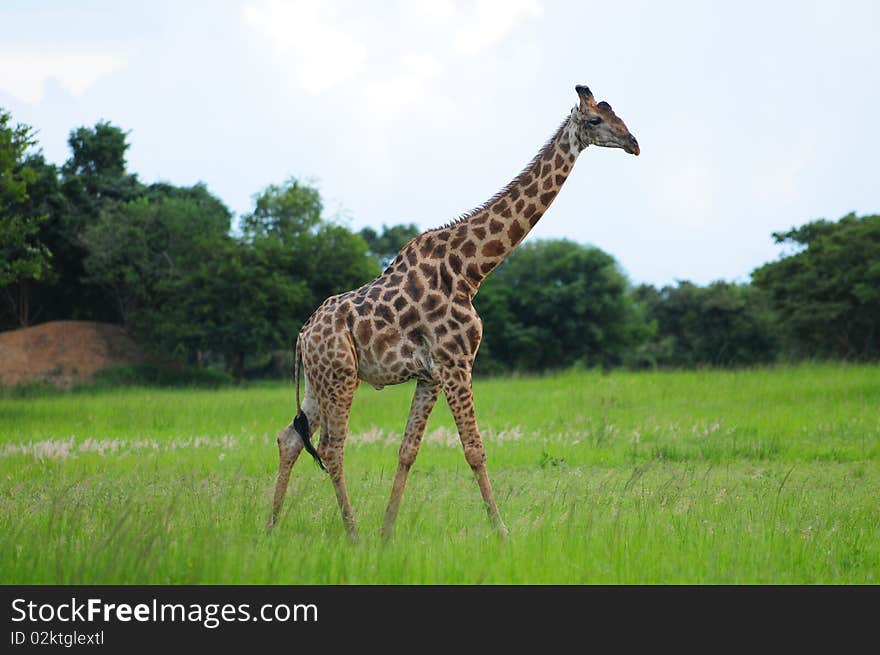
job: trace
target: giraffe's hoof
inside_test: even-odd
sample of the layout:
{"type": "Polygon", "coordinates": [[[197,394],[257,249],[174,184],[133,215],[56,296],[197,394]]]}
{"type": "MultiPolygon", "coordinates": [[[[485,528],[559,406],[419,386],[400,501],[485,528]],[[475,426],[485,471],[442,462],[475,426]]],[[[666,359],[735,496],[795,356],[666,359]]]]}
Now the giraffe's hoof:
{"type": "Polygon", "coordinates": [[[508,528],[502,523],[499,523],[497,527],[497,534],[501,540],[507,540],[510,536],[508,528]]]}

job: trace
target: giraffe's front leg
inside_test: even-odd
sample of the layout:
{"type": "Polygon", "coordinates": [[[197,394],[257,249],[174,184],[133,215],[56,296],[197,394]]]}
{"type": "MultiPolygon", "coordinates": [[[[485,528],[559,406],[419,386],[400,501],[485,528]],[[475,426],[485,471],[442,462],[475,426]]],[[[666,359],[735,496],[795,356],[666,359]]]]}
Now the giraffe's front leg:
{"type": "Polygon", "coordinates": [[[458,429],[466,460],[474,472],[491,523],[501,537],[506,537],[509,533],[500,516],[486,468],[486,456],[481,437],[477,426],[473,402],[471,371],[470,367],[450,366],[441,372],[442,386],[458,429]]]}
{"type": "Polygon", "coordinates": [[[403,441],[399,450],[399,462],[389,502],[386,510],[382,533],[386,539],[392,536],[403,492],[406,484],[408,473],[416,458],[428,418],[435,404],[440,392],[440,386],[436,383],[420,381],[417,384],[411,407],[403,441]]]}

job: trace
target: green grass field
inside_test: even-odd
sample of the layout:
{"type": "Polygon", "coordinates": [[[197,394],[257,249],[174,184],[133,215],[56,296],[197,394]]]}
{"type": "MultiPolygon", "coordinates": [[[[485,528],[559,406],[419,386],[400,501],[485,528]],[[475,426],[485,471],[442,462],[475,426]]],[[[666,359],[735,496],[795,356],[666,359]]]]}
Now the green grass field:
{"type": "Polygon", "coordinates": [[[511,539],[495,539],[445,405],[438,402],[405,494],[394,541],[385,544],[378,534],[396,466],[396,455],[413,387],[409,384],[377,392],[364,385],[355,401],[346,456],[346,474],[362,537],[355,546],[347,543],[329,479],[305,456],[296,465],[279,527],[264,532],[277,465],[276,434],[290,419],[294,403],[291,383],[209,391],[134,388],[25,397],[0,396],[0,582],[18,584],[630,583],[879,583],[880,567],[880,367],[838,365],[728,372],[584,373],[478,381],[475,388],[478,418],[487,448],[489,471],[511,539]]]}

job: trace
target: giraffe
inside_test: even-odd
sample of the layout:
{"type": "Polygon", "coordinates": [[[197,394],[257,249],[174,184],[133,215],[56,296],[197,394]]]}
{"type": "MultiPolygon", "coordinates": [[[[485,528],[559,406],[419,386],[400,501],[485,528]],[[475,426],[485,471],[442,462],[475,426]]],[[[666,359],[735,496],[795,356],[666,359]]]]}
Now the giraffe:
{"type": "Polygon", "coordinates": [[[482,337],[482,323],[471,302],[484,279],[512,252],[545,213],[569,175],[579,154],[590,145],[619,148],[638,156],[639,144],[607,102],[596,102],[588,87],[577,85],[578,102],[547,143],[517,177],[485,203],[443,227],[425,232],[408,242],[382,274],[360,288],[327,298],[305,323],[297,337],[295,353],[297,411],[291,423],[278,434],[279,466],[269,527],[277,522],[293,465],[304,448],[330,476],[348,538],[357,540],[355,520],[343,473],[343,453],[353,395],[362,380],[378,388],[416,379],[415,391],[398,456],[398,465],[384,519],[382,534],[391,537],[408,474],[416,458],[429,415],[442,390],[453,415],[467,463],[472,468],[492,527],[503,537],[509,533],[500,516],[486,467],[486,456],[474,411],[471,369],[482,337]],[[311,443],[311,437],[320,426],[321,436],[316,450],[311,443]],[[300,405],[300,378],[304,372],[305,392],[300,405]]]}

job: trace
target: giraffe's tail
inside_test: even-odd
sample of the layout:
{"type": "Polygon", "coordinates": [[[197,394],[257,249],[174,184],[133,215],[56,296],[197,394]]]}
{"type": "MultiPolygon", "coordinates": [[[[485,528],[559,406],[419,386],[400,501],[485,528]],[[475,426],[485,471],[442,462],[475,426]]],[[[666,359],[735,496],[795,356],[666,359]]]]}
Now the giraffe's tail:
{"type": "Polygon", "coordinates": [[[300,385],[302,361],[301,344],[300,334],[299,336],[298,334],[295,346],[295,354],[294,367],[296,406],[298,416],[301,412],[300,395],[300,385]]]}
{"type": "Polygon", "coordinates": [[[299,335],[296,342],[294,367],[295,365],[295,384],[296,406],[297,411],[292,425],[299,435],[303,442],[305,450],[310,454],[320,468],[326,472],[326,468],[316,450],[311,442],[310,433],[310,427],[307,415],[302,410],[300,400],[300,383],[302,372],[302,363],[301,340],[299,335]]]}

